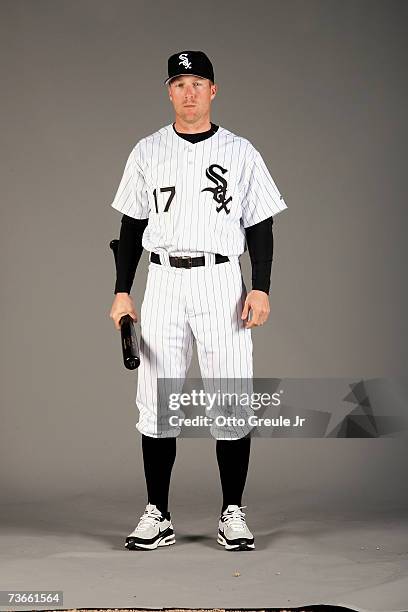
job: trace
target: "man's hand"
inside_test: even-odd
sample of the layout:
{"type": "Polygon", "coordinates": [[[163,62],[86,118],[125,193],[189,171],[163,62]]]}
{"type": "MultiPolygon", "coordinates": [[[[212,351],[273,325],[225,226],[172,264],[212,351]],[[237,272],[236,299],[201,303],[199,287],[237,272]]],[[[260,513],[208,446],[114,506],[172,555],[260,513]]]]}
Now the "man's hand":
{"type": "Polygon", "coordinates": [[[252,290],[247,295],[241,317],[242,320],[247,319],[250,311],[251,311],[251,320],[245,321],[245,327],[250,328],[264,324],[268,318],[270,312],[269,299],[268,294],[263,291],[257,290],[252,290]]]}
{"type": "Polygon", "coordinates": [[[129,314],[136,323],[138,320],[138,316],[135,309],[134,304],[132,299],[128,293],[117,293],[113,302],[109,317],[113,319],[116,330],[120,330],[120,326],[119,322],[123,315],[129,314]]]}

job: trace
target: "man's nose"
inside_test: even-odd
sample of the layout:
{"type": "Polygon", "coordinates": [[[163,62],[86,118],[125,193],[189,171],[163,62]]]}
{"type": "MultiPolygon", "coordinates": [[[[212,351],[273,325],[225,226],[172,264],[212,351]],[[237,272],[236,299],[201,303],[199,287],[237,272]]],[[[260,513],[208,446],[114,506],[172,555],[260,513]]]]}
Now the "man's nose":
{"type": "Polygon", "coordinates": [[[194,97],[194,88],[191,86],[187,86],[185,90],[185,98],[188,99],[192,97],[194,97]]]}

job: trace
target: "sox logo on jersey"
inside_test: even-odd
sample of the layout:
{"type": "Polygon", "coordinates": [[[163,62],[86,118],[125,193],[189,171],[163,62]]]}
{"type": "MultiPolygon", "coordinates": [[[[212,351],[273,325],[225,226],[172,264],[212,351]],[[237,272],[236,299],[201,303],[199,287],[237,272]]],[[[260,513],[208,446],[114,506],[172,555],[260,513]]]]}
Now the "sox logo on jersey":
{"type": "Polygon", "coordinates": [[[217,212],[219,212],[224,209],[227,215],[230,211],[226,206],[232,199],[232,195],[226,200],[227,181],[220,175],[216,173],[215,168],[218,168],[224,175],[227,170],[223,168],[218,164],[211,164],[209,168],[206,169],[206,176],[217,185],[213,188],[209,187],[202,189],[202,191],[209,191],[213,193],[213,198],[217,203],[221,203],[221,206],[215,208],[217,212]]]}

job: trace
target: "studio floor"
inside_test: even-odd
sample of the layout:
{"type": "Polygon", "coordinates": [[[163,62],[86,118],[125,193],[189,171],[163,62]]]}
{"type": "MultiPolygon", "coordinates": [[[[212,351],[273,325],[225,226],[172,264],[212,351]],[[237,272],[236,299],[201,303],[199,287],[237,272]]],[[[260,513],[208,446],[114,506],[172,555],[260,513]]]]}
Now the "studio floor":
{"type": "MultiPolygon", "coordinates": [[[[5,504],[0,507],[1,522],[0,559],[0,590],[62,590],[64,594],[62,609],[87,608],[237,608],[241,609],[268,608],[286,609],[315,605],[335,605],[363,611],[400,612],[408,610],[408,529],[406,509],[395,507],[376,508],[372,511],[323,509],[320,504],[303,506],[283,503],[252,505],[247,521],[256,538],[256,551],[228,553],[216,543],[217,510],[214,506],[173,504],[172,517],[177,540],[175,545],[149,552],[128,551],[124,549],[124,538],[134,527],[144,507],[144,499],[114,500],[83,494],[60,500],[33,503],[5,504]]],[[[29,605],[18,610],[34,609],[29,605]]],[[[58,609],[54,604],[47,609],[58,609]]]]}

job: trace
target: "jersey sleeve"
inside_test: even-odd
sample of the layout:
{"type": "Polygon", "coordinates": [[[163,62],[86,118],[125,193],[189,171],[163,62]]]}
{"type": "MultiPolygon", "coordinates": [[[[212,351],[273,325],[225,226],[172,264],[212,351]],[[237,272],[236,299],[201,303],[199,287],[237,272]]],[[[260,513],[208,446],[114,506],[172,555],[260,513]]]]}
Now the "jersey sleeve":
{"type": "Polygon", "coordinates": [[[146,219],[149,215],[148,188],[144,178],[142,169],[136,159],[134,148],[128,158],[125,167],[119,186],[111,206],[115,209],[126,215],[135,219],[146,219]]]}
{"type": "Polygon", "coordinates": [[[268,218],[276,215],[287,208],[286,204],[260,153],[255,148],[247,169],[242,200],[242,223],[244,228],[254,225],[268,218]]]}

